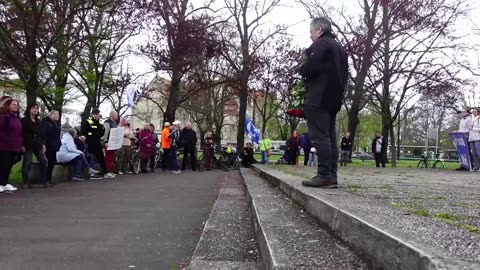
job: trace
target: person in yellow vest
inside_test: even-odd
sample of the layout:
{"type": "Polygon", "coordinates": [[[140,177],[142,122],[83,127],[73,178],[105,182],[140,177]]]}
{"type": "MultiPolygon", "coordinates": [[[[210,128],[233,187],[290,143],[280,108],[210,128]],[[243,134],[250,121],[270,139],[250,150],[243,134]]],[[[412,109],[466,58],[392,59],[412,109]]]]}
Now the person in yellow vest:
{"type": "Polygon", "coordinates": [[[261,159],[261,164],[268,164],[269,162],[268,158],[269,160],[270,152],[272,147],[272,143],[270,139],[268,138],[268,134],[265,132],[262,137],[263,138],[260,143],[261,159]]]}
{"type": "Polygon", "coordinates": [[[100,117],[100,111],[97,109],[92,109],[91,117],[84,121],[81,126],[81,134],[86,137],[86,143],[88,147],[89,152],[95,157],[96,161],[100,164],[101,168],[101,172],[105,178],[114,178],[114,176],[107,173],[106,164],[104,155],[103,151],[102,138],[104,135],[105,131],[102,119],[100,117]]]}

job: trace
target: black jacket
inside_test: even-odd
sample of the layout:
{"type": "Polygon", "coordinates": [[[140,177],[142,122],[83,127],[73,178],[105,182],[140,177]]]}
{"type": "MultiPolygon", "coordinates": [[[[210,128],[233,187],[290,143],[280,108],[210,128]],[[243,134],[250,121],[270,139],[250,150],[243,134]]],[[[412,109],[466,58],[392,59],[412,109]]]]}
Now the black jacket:
{"type": "Polygon", "coordinates": [[[197,140],[197,136],[195,131],[191,129],[184,128],[182,131],[181,136],[181,140],[184,148],[187,149],[194,149],[196,148],[197,140]]]}
{"type": "Polygon", "coordinates": [[[341,141],[341,150],[346,151],[351,151],[353,143],[350,137],[348,140],[346,137],[343,137],[341,141]]]}
{"type": "Polygon", "coordinates": [[[347,54],[344,49],[336,40],[334,35],[329,32],[324,32],[322,36],[313,43],[306,51],[307,61],[302,67],[300,71],[305,80],[305,107],[308,111],[309,108],[334,112],[338,112],[341,108],[342,103],[348,79],[348,59],[347,54]]]}
{"type": "Polygon", "coordinates": [[[31,119],[29,115],[21,119],[22,126],[22,130],[23,144],[27,151],[37,151],[41,150],[42,146],[46,144],[41,130],[41,124],[39,119],[34,123],[31,119]]]}
{"type": "Polygon", "coordinates": [[[42,135],[45,140],[46,151],[49,152],[56,152],[60,149],[61,143],[61,126],[59,121],[54,121],[49,117],[45,117],[42,122],[42,135]]]}
{"type": "Polygon", "coordinates": [[[82,123],[81,130],[81,134],[85,136],[86,136],[86,144],[89,145],[90,150],[96,149],[99,147],[101,148],[102,143],[101,139],[103,136],[105,132],[105,131],[102,119],[96,120],[92,118],[88,119],[82,123]]]}

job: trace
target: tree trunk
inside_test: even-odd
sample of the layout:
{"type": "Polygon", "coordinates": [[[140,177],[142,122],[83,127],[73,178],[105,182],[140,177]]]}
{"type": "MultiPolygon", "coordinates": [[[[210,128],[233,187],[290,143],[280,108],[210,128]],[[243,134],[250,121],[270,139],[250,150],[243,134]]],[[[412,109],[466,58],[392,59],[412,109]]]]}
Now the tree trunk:
{"type": "Polygon", "coordinates": [[[392,122],[390,122],[390,130],[391,144],[390,151],[392,156],[391,157],[391,165],[394,169],[396,167],[397,163],[397,157],[396,152],[395,139],[394,128],[392,122]]]}
{"type": "MultiPolygon", "coordinates": [[[[164,123],[167,122],[173,123],[175,120],[177,107],[178,99],[180,92],[180,88],[181,78],[174,72],[172,76],[172,80],[170,88],[170,91],[166,108],[164,116],[164,123]]],[[[163,122],[162,125],[163,127],[163,122]]]]}
{"type": "Polygon", "coordinates": [[[381,151],[382,149],[382,154],[384,158],[386,163],[388,163],[388,145],[390,132],[389,121],[387,117],[388,116],[382,115],[382,138],[383,136],[381,151]]]}
{"type": "Polygon", "coordinates": [[[401,139],[400,141],[401,137],[400,135],[401,129],[401,122],[400,120],[402,119],[399,119],[397,126],[397,158],[400,159],[401,153],[400,144],[401,146],[401,139]]]}
{"type": "Polygon", "coordinates": [[[244,64],[240,80],[239,103],[239,118],[237,134],[237,148],[239,153],[243,153],[244,146],[245,128],[245,123],[247,106],[248,98],[248,83],[249,75],[247,70],[249,67],[244,64]]]}

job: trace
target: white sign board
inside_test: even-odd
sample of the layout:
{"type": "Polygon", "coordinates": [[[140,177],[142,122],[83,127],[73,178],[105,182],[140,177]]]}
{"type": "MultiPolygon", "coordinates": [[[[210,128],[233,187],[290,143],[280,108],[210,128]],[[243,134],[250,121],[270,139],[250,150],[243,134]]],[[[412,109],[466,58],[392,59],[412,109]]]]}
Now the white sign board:
{"type": "Polygon", "coordinates": [[[122,127],[117,127],[119,128],[114,128],[110,129],[110,133],[109,137],[108,146],[107,150],[117,150],[121,148],[122,148],[124,136],[124,128],[122,127]]]}

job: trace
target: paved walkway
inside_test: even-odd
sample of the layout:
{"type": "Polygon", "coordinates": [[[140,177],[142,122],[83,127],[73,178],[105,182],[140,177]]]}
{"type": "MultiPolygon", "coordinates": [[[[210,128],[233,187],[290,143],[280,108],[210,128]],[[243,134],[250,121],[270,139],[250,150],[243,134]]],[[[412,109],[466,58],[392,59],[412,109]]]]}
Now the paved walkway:
{"type": "Polygon", "coordinates": [[[98,180],[81,183],[67,183],[58,185],[53,189],[21,190],[13,195],[0,194],[0,270],[24,270],[43,269],[47,270],[106,269],[177,269],[174,265],[180,265],[192,254],[202,232],[202,224],[206,221],[217,196],[219,183],[223,180],[223,172],[198,173],[190,172],[178,175],[159,173],[135,176],[121,176],[114,180],[98,180]]]}

